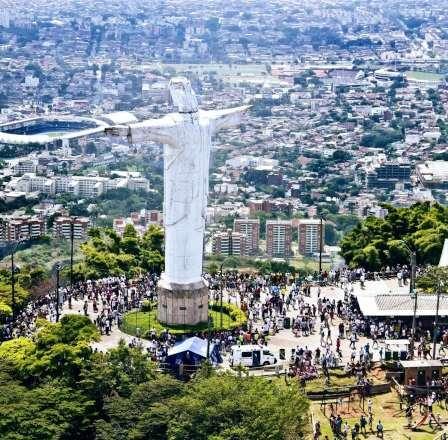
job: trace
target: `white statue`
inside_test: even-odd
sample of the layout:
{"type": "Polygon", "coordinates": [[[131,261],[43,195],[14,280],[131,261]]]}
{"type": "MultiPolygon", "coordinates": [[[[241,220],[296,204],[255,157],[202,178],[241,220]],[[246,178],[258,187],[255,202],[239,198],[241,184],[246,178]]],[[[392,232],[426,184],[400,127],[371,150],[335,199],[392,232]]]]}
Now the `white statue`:
{"type": "Polygon", "coordinates": [[[153,119],[129,125],[106,128],[106,134],[126,136],[130,142],[143,142],[152,141],[164,144],[164,211],[165,233],[165,272],[162,276],[167,282],[183,285],[200,282],[202,278],[203,242],[209,180],[209,166],[211,143],[211,138],[218,130],[240,124],[243,113],[250,107],[246,106],[226,110],[204,111],[199,109],[196,97],[188,80],[184,78],[173,78],[170,83],[170,93],[177,112],[165,116],[159,119],[153,119]]]}

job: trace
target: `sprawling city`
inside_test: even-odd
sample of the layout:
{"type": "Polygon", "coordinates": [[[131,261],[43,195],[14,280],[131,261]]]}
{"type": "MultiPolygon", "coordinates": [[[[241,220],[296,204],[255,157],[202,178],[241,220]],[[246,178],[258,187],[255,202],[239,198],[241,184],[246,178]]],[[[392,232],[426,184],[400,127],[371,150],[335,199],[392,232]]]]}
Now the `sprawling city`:
{"type": "Polygon", "coordinates": [[[426,1],[383,0],[229,0],[0,0],[0,440],[330,440],[335,439],[448,440],[448,0],[426,1]]]}

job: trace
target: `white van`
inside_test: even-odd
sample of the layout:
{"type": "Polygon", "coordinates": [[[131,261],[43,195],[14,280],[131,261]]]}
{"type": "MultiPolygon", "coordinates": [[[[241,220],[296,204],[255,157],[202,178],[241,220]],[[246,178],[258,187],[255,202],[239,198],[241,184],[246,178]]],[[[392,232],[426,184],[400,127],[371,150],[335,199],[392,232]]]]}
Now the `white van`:
{"type": "Polygon", "coordinates": [[[261,347],[258,345],[235,345],[231,347],[230,365],[232,366],[241,365],[247,367],[256,367],[277,364],[277,359],[270,350],[265,347],[261,347]]]}

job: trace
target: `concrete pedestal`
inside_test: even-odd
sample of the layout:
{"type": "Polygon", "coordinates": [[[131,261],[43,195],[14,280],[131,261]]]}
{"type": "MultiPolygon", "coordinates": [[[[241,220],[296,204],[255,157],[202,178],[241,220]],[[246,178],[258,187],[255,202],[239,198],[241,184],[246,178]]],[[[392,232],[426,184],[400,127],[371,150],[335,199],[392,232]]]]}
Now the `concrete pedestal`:
{"type": "Polygon", "coordinates": [[[208,318],[208,308],[209,290],[207,285],[204,280],[196,283],[182,284],[171,283],[164,278],[163,274],[158,283],[158,318],[159,322],[169,325],[196,325],[203,322],[207,322],[208,318]]]}

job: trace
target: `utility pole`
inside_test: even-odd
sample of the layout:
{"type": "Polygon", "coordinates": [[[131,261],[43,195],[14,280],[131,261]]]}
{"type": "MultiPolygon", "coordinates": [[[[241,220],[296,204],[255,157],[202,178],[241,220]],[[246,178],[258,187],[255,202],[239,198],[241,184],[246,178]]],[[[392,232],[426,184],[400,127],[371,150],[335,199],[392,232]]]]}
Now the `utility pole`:
{"type": "Polygon", "coordinates": [[[223,269],[224,261],[221,265],[220,270],[220,329],[222,332],[223,328],[223,269]]]}
{"type": "Polygon", "coordinates": [[[439,310],[440,300],[441,290],[443,285],[441,281],[439,281],[437,287],[437,295],[436,310],[436,314],[434,323],[433,336],[433,351],[432,356],[433,360],[435,360],[436,354],[437,332],[436,334],[438,327],[438,322],[439,310]]]}
{"type": "Polygon", "coordinates": [[[70,253],[70,286],[68,302],[69,302],[69,306],[71,309],[71,302],[73,294],[73,267],[74,245],[74,224],[75,218],[71,218],[70,227],[70,238],[71,242],[70,253]]]}
{"type": "Polygon", "coordinates": [[[323,242],[323,218],[321,215],[320,220],[320,237],[319,256],[319,273],[321,276],[322,272],[322,260],[323,242]]]}
{"type": "Polygon", "coordinates": [[[411,273],[410,288],[410,292],[411,296],[414,295],[414,308],[413,312],[412,331],[413,340],[415,341],[416,322],[416,318],[417,304],[418,297],[417,293],[415,289],[416,265],[416,252],[412,250],[411,255],[411,273]]]}
{"type": "Polygon", "coordinates": [[[207,329],[207,362],[209,361],[210,353],[210,314],[208,314],[207,329]]]}
{"type": "Polygon", "coordinates": [[[60,276],[60,265],[58,262],[55,267],[56,271],[56,322],[59,322],[59,312],[60,300],[59,295],[60,279],[59,274],[60,276]]]}
{"type": "Polygon", "coordinates": [[[411,249],[405,240],[400,240],[405,247],[410,257],[411,270],[410,279],[410,284],[409,291],[410,297],[414,299],[413,313],[412,326],[412,331],[408,350],[410,359],[413,359],[414,351],[416,336],[416,316],[418,301],[418,296],[417,292],[415,288],[416,278],[416,251],[411,249]]]}
{"type": "Polygon", "coordinates": [[[16,313],[15,289],[15,274],[14,257],[15,247],[13,246],[11,253],[11,287],[12,307],[12,320],[13,324],[15,323],[16,313]]]}

